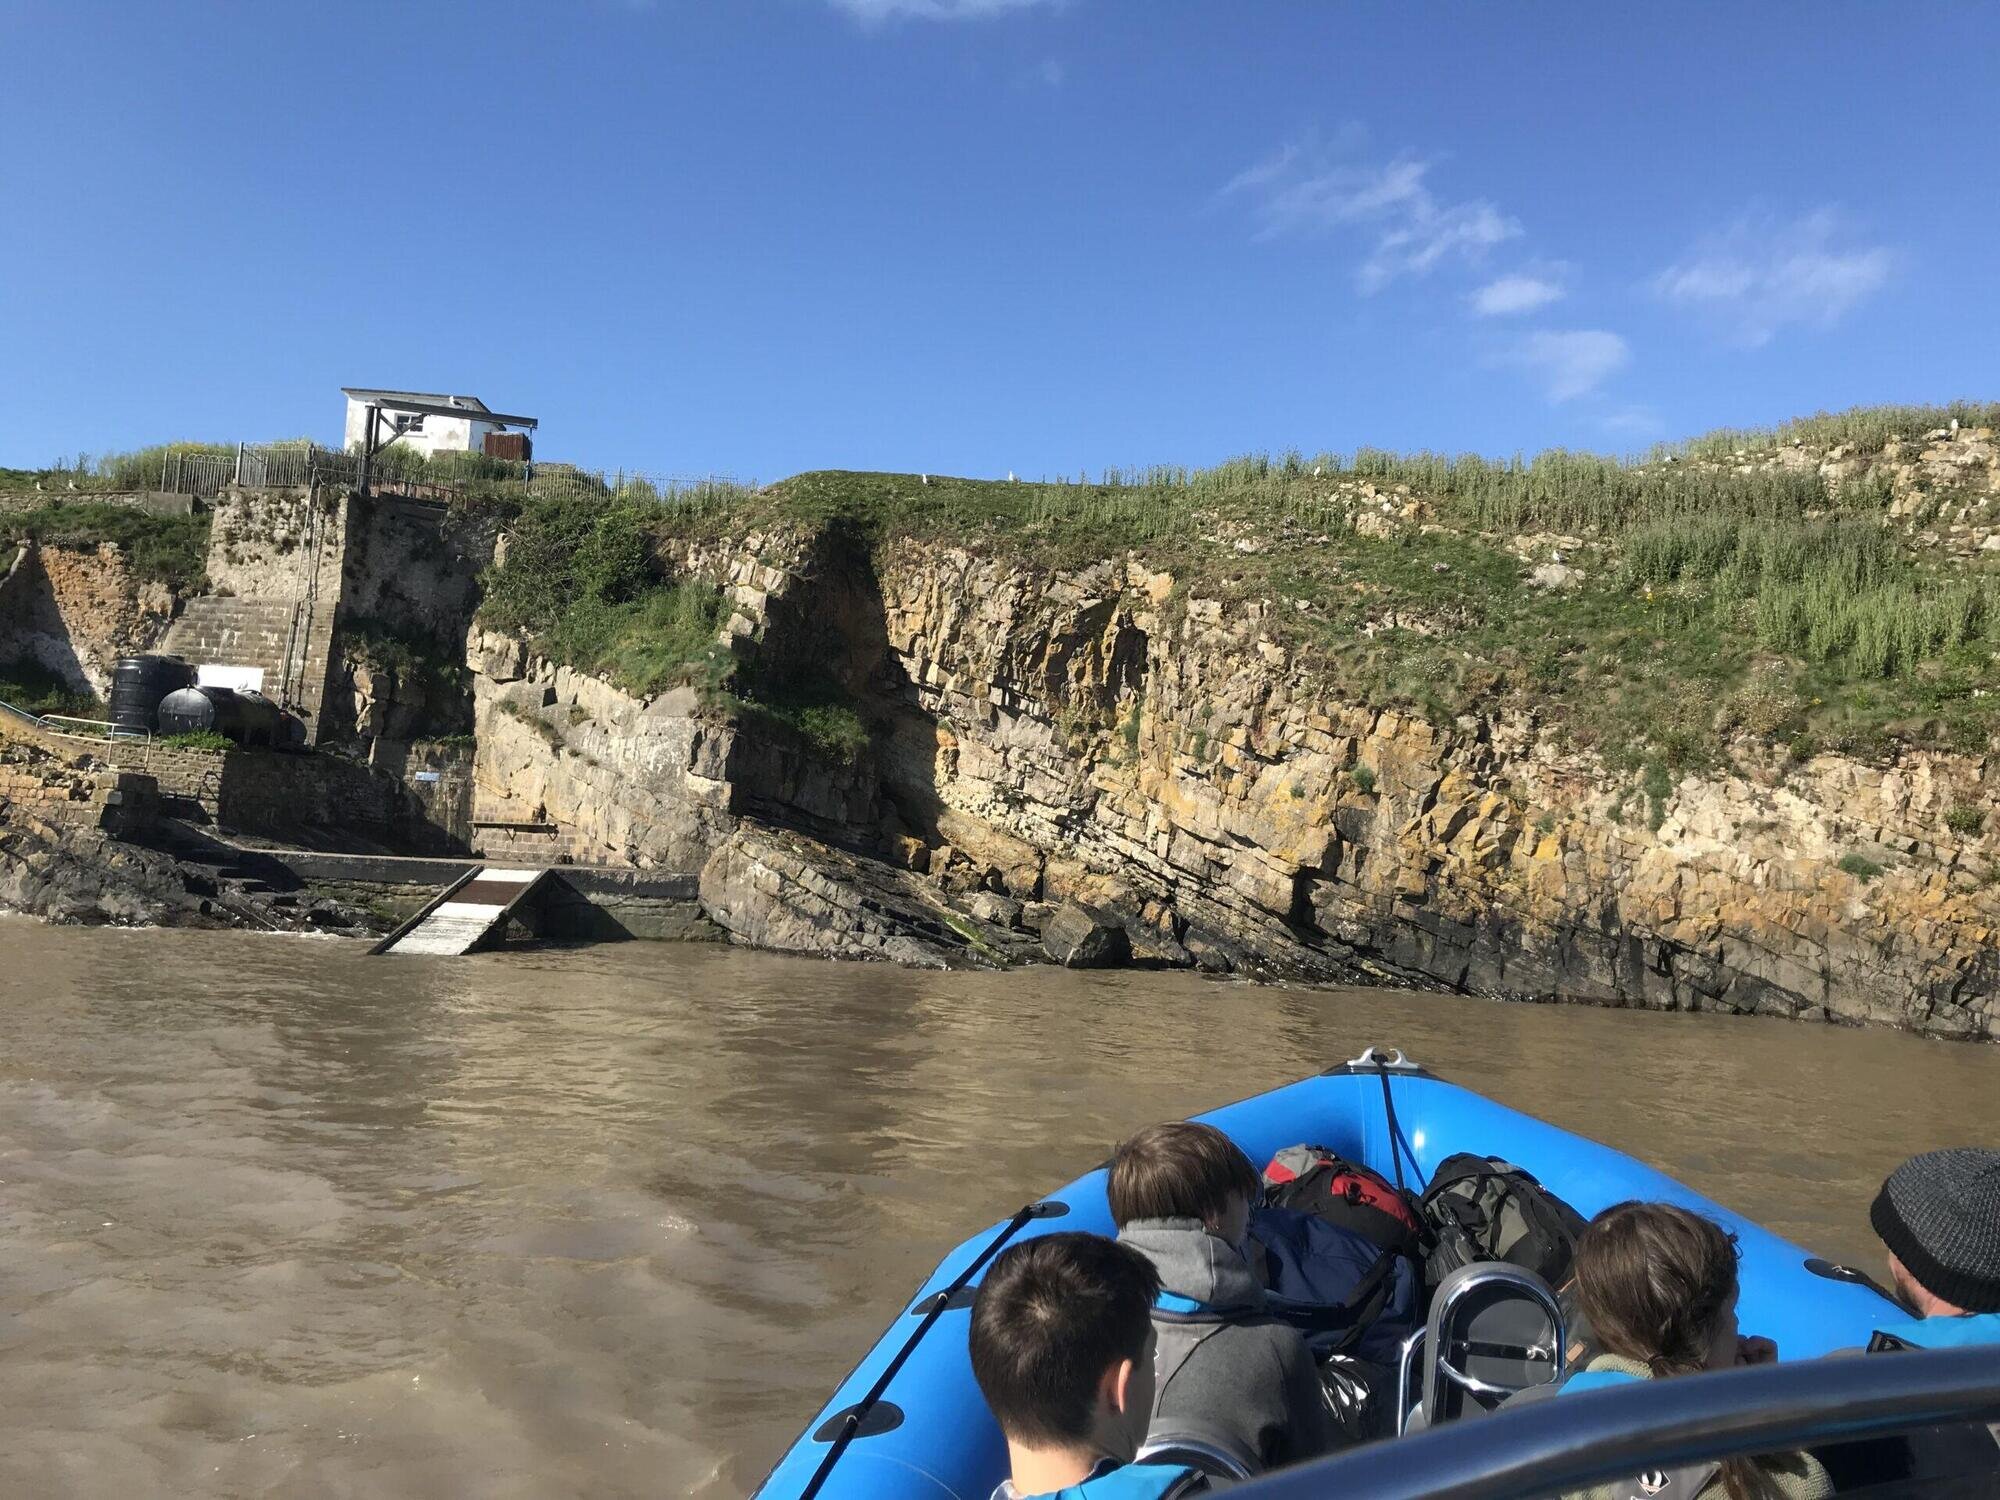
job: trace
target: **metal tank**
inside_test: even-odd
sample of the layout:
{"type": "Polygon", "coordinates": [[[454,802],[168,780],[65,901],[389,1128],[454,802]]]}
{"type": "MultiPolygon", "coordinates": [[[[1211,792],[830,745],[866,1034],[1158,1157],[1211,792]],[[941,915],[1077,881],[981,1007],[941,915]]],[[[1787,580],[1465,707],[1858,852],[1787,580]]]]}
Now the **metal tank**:
{"type": "Polygon", "coordinates": [[[219,687],[187,687],[169,694],[159,705],[159,730],[164,736],[213,730],[241,746],[289,746],[295,737],[288,732],[287,717],[278,705],[261,695],[219,687]]]}
{"type": "Polygon", "coordinates": [[[181,657],[159,654],[143,654],[118,658],[115,664],[109,701],[110,719],[115,731],[144,734],[158,733],[160,704],[166,696],[193,684],[194,668],[181,657]]]}

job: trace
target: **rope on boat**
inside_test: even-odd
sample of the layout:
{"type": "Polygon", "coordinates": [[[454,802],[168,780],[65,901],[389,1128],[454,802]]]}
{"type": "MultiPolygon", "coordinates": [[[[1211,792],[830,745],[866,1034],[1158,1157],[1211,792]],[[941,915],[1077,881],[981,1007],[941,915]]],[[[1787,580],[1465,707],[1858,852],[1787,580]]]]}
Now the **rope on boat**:
{"type": "Polygon", "coordinates": [[[925,1335],[951,1304],[954,1295],[965,1288],[971,1280],[1023,1226],[1049,1212],[1040,1202],[1022,1206],[949,1286],[930,1298],[931,1305],[914,1331],[863,1397],[848,1409],[823,1459],[800,1494],[799,1500],[814,1500],[867,1416],[925,1335]]]}

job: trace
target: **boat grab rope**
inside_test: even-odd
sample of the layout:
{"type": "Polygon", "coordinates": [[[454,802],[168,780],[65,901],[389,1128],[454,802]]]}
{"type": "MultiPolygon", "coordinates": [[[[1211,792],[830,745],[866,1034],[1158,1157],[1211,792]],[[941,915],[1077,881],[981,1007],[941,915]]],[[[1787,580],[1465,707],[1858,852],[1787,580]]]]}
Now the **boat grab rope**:
{"type": "Polygon", "coordinates": [[[1390,1137],[1391,1161],[1398,1191],[1407,1193],[1402,1163],[1404,1155],[1408,1155],[1412,1169],[1421,1173],[1415,1154],[1404,1136],[1394,1107],[1387,1063],[1376,1053],[1374,1061],[1381,1085],[1386,1121],[1390,1137]]]}
{"type": "Polygon", "coordinates": [[[1049,1210],[1040,1202],[1022,1206],[950,1285],[928,1299],[931,1305],[914,1331],[862,1398],[847,1410],[824,1458],[800,1493],[799,1500],[814,1500],[868,1415],[917,1346],[952,1303],[953,1299],[1020,1229],[1032,1220],[1047,1215],[1049,1210]]]}

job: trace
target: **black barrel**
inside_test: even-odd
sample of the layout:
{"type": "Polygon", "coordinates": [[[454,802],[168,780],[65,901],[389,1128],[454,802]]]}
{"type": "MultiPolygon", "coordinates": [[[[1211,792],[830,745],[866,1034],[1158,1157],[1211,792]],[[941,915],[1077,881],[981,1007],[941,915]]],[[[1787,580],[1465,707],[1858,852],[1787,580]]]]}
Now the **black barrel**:
{"type": "Polygon", "coordinates": [[[159,705],[159,732],[165,736],[213,730],[239,745],[274,747],[287,743],[286,716],[277,704],[259,694],[235,691],[225,687],[201,686],[181,689],[168,695],[159,705]]]}
{"type": "Polygon", "coordinates": [[[162,699],[176,691],[190,686],[194,679],[194,670],[182,657],[150,654],[121,657],[115,662],[110,697],[110,720],[117,729],[145,733],[158,732],[158,715],[162,699]]]}
{"type": "Polygon", "coordinates": [[[170,693],[159,703],[157,713],[159,733],[169,736],[211,730],[217,728],[217,714],[209,693],[217,690],[186,687],[170,693]]]}

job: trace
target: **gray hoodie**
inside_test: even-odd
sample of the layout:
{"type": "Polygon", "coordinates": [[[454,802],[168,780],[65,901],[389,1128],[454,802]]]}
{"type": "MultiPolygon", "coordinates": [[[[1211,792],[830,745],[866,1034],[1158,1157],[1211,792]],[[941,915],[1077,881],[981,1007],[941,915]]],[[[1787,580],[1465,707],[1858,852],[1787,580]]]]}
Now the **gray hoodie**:
{"type": "Polygon", "coordinates": [[[1222,1443],[1266,1468],[1318,1456],[1340,1445],[1342,1437],[1325,1400],[1316,1366],[1298,1331],[1266,1312],[1264,1290],[1237,1247],[1208,1232],[1197,1219],[1132,1220],[1119,1233],[1118,1240],[1145,1255],[1158,1271],[1164,1289],[1153,1320],[1162,1340],[1150,1440],[1195,1436],[1222,1443]],[[1166,1367],[1198,1339],[1175,1370],[1166,1367]]]}

